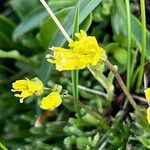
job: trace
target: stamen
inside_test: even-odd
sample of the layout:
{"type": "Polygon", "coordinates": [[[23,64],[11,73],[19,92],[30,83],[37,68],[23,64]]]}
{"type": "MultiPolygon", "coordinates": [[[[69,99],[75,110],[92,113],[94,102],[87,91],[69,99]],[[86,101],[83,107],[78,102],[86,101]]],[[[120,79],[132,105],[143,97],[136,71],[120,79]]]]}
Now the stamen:
{"type": "Polygon", "coordinates": [[[47,59],[47,61],[53,64],[57,63],[56,62],[56,61],[51,59],[47,59]]]}
{"type": "Polygon", "coordinates": [[[46,57],[48,59],[55,56],[52,56],[54,55],[49,54],[47,54],[46,57]]]}
{"type": "Polygon", "coordinates": [[[19,102],[22,103],[23,103],[23,99],[20,99],[19,102]]]}
{"type": "Polygon", "coordinates": [[[13,89],[11,89],[11,92],[15,92],[15,90],[13,89]]]}

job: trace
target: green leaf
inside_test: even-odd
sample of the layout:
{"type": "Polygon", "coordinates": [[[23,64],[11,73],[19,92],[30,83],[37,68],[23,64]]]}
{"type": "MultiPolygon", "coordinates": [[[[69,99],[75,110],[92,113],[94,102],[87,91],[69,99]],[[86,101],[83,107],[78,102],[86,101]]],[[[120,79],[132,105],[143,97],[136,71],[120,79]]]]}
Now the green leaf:
{"type": "MultiPolygon", "coordinates": [[[[22,44],[27,47],[30,48],[39,48],[40,46],[40,44],[38,40],[36,39],[38,38],[33,37],[35,36],[31,34],[33,33],[31,33],[23,35],[21,39],[20,39],[22,44]]],[[[37,49],[36,52],[38,51],[37,49]]]]}
{"type": "Polygon", "coordinates": [[[91,25],[92,21],[92,13],[90,13],[90,15],[81,23],[80,28],[81,29],[85,31],[87,31],[91,25]]]}
{"type": "Polygon", "coordinates": [[[31,133],[35,135],[44,135],[45,133],[45,127],[43,126],[39,126],[41,127],[32,127],[30,130],[31,133]]]}
{"type": "Polygon", "coordinates": [[[34,11],[33,11],[31,15],[30,15],[20,23],[14,31],[13,36],[13,40],[15,41],[19,38],[24,34],[30,31],[35,28],[39,27],[40,25],[43,21],[44,20],[45,20],[48,15],[46,11],[44,10],[39,9],[34,11]]]}
{"type": "MultiPolygon", "coordinates": [[[[79,97],[78,88],[78,84],[79,72],[77,70],[73,70],[71,71],[72,83],[72,88],[73,96],[77,98],[79,97]]],[[[79,32],[79,5],[77,2],[76,7],[75,15],[74,22],[74,27],[72,37],[73,40],[76,40],[75,33],[79,32]]],[[[74,106],[76,107],[76,111],[79,112],[78,110],[79,110],[78,106],[74,106]]]]}
{"type": "Polygon", "coordinates": [[[76,4],[77,0],[66,0],[68,1],[64,0],[51,0],[47,3],[51,6],[50,7],[56,10],[61,10],[61,9],[73,6],[76,4]]]}
{"type": "Polygon", "coordinates": [[[31,62],[29,59],[24,56],[20,55],[20,54],[17,50],[7,51],[8,52],[1,50],[0,51],[0,58],[11,58],[23,61],[28,63],[31,62]]]}
{"type": "MultiPolygon", "coordinates": [[[[131,27],[132,35],[134,39],[137,43],[136,43],[139,49],[141,50],[142,40],[142,27],[140,22],[135,16],[131,15],[131,27]]],[[[150,33],[148,30],[146,33],[147,42],[146,40],[146,48],[147,46],[146,55],[149,59],[150,57],[150,33]]]]}
{"type": "MultiPolygon", "coordinates": [[[[146,148],[150,149],[150,140],[146,138],[140,138],[139,136],[139,140],[146,148]]],[[[148,136],[148,138],[149,138],[149,137],[148,136]]]]}
{"type": "MultiPolygon", "coordinates": [[[[33,9],[31,8],[29,11],[32,9],[32,12],[26,16],[22,22],[18,25],[13,34],[13,40],[16,41],[19,37],[20,39],[20,36],[34,29],[35,28],[36,28],[40,27],[41,23],[48,17],[48,14],[45,9],[44,11],[42,6],[42,9],[41,7],[37,7],[39,8],[33,9]]],[[[53,7],[52,5],[52,10],[55,11],[59,10],[55,8],[55,4],[53,7]]]]}
{"type": "MultiPolygon", "coordinates": [[[[119,35],[126,36],[126,27],[124,26],[126,23],[125,13],[125,9],[124,2],[121,0],[115,0],[115,3],[112,9],[111,20],[112,28],[114,33],[119,35]]],[[[132,38],[136,41],[136,45],[139,49],[141,52],[142,45],[141,47],[142,43],[142,27],[140,22],[136,17],[131,14],[131,32],[132,38]]],[[[146,34],[147,40],[146,45],[147,49],[146,52],[146,56],[149,60],[150,56],[150,33],[148,30],[146,34]]]]}
{"type": "MultiPolygon", "coordinates": [[[[79,3],[79,23],[80,25],[93,10],[102,0],[80,0],[79,3]]],[[[71,8],[73,9],[71,10],[63,21],[62,24],[63,26],[66,30],[69,35],[71,35],[72,32],[71,32],[73,29],[73,25],[75,10],[75,8],[71,8]]],[[[52,45],[60,45],[60,46],[64,44],[66,41],[66,40],[60,31],[58,31],[55,36],[52,43],[49,44],[52,45]]]]}
{"type": "Polygon", "coordinates": [[[14,22],[8,18],[2,15],[0,15],[0,47],[4,49],[5,48],[11,48],[13,44],[12,45],[12,40],[11,38],[12,32],[15,26],[14,22]]]}
{"type": "Polygon", "coordinates": [[[10,37],[12,33],[13,28],[14,30],[15,24],[11,19],[10,19],[2,15],[0,15],[0,31],[3,31],[6,35],[10,37]]]}
{"type": "Polygon", "coordinates": [[[115,58],[120,64],[125,66],[127,62],[127,51],[122,48],[117,48],[114,53],[114,56],[115,58]]]}
{"type": "Polygon", "coordinates": [[[63,133],[63,129],[66,124],[67,123],[61,122],[50,122],[52,123],[47,123],[46,126],[46,133],[48,133],[49,135],[56,136],[54,135],[58,136],[56,135],[61,134],[63,133]]]}
{"type": "Polygon", "coordinates": [[[38,9],[36,8],[40,6],[40,3],[36,0],[10,0],[9,3],[9,4],[17,14],[18,15],[20,19],[24,19],[31,13],[31,9],[32,11],[36,9],[38,9]]]}
{"type": "Polygon", "coordinates": [[[113,37],[113,40],[117,43],[123,48],[126,48],[127,46],[127,38],[123,36],[115,34],[113,37]]]}
{"type": "Polygon", "coordinates": [[[115,2],[112,9],[111,18],[111,22],[112,28],[114,33],[117,34],[124,35],[125,37],[126,33],[126,26],[124,26],[125,24],[126,19],[125,16],[125,8],[124,1],[122,0],[115,0],[115,2]]]}
{"type": "MultiPolygon", "coordinates": [[[[40,37],[40,41],[43,48],[46,49],[48,48],[50,42],[52,42],[52,40],[55,35],[55,34],[58,30],[58,28],[52,19],[53,18],[49,18],[47,19],[43,22],[41,26],[39,35],[40,37]]],[[[65,9],[56,13],[57,18],[61,21],[64,19],[70,10],[70,8],[66,8],[68,9],[65,9]]]]}

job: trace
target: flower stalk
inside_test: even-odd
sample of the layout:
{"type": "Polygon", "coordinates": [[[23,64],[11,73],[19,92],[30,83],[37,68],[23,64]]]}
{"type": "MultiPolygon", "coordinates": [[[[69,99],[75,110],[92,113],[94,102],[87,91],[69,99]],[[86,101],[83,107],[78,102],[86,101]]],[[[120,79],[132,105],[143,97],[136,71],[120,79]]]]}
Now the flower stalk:
{"type": "Polygon", "coordinates": [[[40,0],[40,1],[43,5],[51,17],[58,27],[67,40],[68,42],[72,41],[72,40],[66,31],[57,18],[51,9],[45,1],[46,0],[40,0]]]}
{"type": "Polygon", "coordinates": [[[78,85],[78,88],[84,91],[94,94],[105,97],[106,99],[108,97],[107,93],[104,93],[100,91],[88,88],[84,86],[80,85],[78,85]]]}
{"type": "Polygon", "coordinates": [[[135,110],[139,111],[138,105],[136,104],[134,100],[129,93],[127,89],[125,84],[122,79],[115,67],[107,60],[103,60],[103,61],[108,69],[110,69],[114,75],[118,82],[121,88],[128,99],[130,103],[133,107],[135,110]]]}
{"type": "MultiPolygon", "coordinates": [[[[79,78],[79,71],[77,70],[72,70],[71,73],[72,87],[72,91],[73,95],[75,98],[79,98],[79,92],[78,88],[79,78]]],[[[75,15],[74,20],[74,27],[72,37],[73,40],[77,40],[77,36],[76,38],[75,33],[79,32],[79,4],[77,0],[75,15]]],[[[80,109],[75,103],[75,108],[77,113],[79,114],[80,109]]]]}

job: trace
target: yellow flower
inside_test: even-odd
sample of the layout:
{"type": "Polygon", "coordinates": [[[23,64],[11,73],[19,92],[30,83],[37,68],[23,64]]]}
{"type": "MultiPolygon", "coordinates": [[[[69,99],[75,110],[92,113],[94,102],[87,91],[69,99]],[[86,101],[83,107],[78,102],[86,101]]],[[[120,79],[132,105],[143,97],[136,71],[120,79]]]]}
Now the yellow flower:
{"type": "Polygon", "coordinates": [[[15,97],[19,97],[22,103],[22,100],[30,96],[37,95],[41,95],[43,92],[43,84],[41,80],[40,80],[36,77],[34,78],[31,80],[30,81],[27,77],[26,80],[18,80],[13,83],[12,84],[13,89],[11,90],[14,92],[18,92],[21,94],[15,94],[15,97]]]}
{"type": "Polygon", "coordinates": [[[148,101],[150,101],[150,88],[147,88],[145,91],[145,96],[148,101]]]}
{"type": "Polygon", "coordinates": [[[147,112],[147,118],[149,125],[150,123],[150,107],[148,107],[147,112]]]}
{"type": "Polygon", "coordinates": [[[51,63],[56,64],[56,69],[60,71],[65,70],[77,70],[84,69],[88,64],[96,65],[105,52],[104,52],[103,48],[99,47],[98,43],[95,37],[91,36],[87,36],[87,34],[82,30],[81,29],[80,33],[76,33],[75,35],[78,39],[78,41],[71,41],[69,44],[70,49],[67,49],[59,47],[53,47],[51,48],[54,53],[54,56],[48,55],[47,56],[47,60],[51,63]]]}
{"type": "Polygon", "coordinates": [[[80,40],[86,37],[87,37],[87,35],[85,31],[81,30],[80,29],[80,33],[75,33],[75,36],[80,40]]]}
{"type": "Polygon", "coordinates": [[[60,93],[58,92],[51,92],[50,94],[42,99],[42,104],[40,106],[42,109],[47,110],[53,110],[57,107],[62,103],[62,99],[60,93]]]}

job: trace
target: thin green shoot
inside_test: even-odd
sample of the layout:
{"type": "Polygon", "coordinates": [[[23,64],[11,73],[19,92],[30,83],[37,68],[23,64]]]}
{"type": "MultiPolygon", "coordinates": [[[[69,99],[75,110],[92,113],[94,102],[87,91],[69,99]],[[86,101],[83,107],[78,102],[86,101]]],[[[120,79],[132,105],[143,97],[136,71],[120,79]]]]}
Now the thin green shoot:
{"type": "Polygon", "coordinates": [[[145,0],[140,0],[141,6],[141,15],[142,29],[142,44],[141,59],[140,70],[138,78],[137,87],[137,89],[140,89],[143,81],[144,69],[145,59],[146,45],[146,24],[145,9],[145,0]]]}

